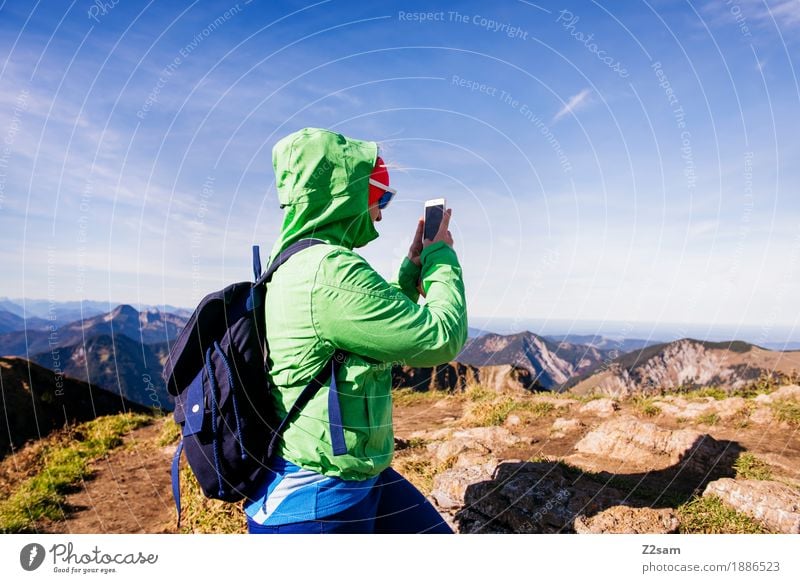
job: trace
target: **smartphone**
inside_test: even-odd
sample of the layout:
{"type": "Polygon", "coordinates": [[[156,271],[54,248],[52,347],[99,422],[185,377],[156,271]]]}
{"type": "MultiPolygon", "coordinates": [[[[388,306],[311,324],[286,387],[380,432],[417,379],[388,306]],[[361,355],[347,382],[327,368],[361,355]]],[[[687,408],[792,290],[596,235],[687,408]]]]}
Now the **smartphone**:
{"type": "Polygon", "coordinates": [[[424,223],[424,232],[423,239],[433,240],[438,232],[443,216],[445,208],[445,198],[429,199],[425,202],[424,223]]]}

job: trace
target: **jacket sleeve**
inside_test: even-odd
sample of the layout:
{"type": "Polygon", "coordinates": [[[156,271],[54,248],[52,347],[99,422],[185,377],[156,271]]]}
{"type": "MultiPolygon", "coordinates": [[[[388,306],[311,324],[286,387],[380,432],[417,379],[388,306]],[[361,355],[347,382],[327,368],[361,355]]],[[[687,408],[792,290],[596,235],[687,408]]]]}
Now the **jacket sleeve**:
{"type": "Polygon", "coordinates": [[[396,281],[390,281],[389,284],[403,292],[412,302],[417,303],[419,299],[419,293],[417,286],[421,273],[421,266],[418,266],[406,256],[403,260],[399,269],[398,277],[396,281]]]}
{"type": "Polygon", "coordinates": [[[345,249],[337,249],[327,254],[320,264],[311,293],[312,321],[318,338],[334,347],[382,362],[391,362],[422,367],[434,366],[454,359],[461,350],[467,338],[467,320],[465,292],[461,268],[454,250],[444,242],[436,242],[426,247],[421,254],[422,285],[426,295],[426,303],[418,305],[396,286],[389,284],[361,256],[345,249]]]}

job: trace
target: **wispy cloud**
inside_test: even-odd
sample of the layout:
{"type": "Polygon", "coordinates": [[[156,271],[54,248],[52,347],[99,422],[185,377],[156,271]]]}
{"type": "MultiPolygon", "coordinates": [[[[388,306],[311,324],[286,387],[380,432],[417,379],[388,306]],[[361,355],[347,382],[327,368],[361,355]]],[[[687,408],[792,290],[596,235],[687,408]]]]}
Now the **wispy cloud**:
{"type": "Polygon", "coordinates": [[[797,27],[800,23],[800,2],[797,0],[779,0],[766,5],[753,3],[754,9],[757,7],[763,9],[755,14],[761,19],[766,20],[770,18],[769,13],[779,22],[788,27],[797,27]]]}
{"type": "Polygon", "coordinates": [[[756,26],[761,29],[774,27],[776,23],[785,30],[794,30],[800,27],[800,0],[740,0],[731,4],[727,2],[709,3],[703,6],[704,15],[709,19],[709,23],[716,26],[727,25],[734,22],[745,36],[751,36],[751,28],[756,26]]]}
{"type": "Polygon", "coordinates": [[[555,123],[565,116],[578,110],[588,104],[591,90],[587,88],[581,91],[577,94],[572,96],[557,114],[553,118],[552,123],[555,123]]]}

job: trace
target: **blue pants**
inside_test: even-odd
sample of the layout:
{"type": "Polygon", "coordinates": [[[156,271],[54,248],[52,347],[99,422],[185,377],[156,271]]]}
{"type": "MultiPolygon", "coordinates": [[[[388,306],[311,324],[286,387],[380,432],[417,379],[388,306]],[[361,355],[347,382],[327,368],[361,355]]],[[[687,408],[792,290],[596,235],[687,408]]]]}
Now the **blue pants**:
{"type": "Polygon", "coordinates": [[[325,518],[282,525],[264,526],[247,519],[249,534],[306,533],[389,533],[393,534],[406,533],[425,533],[452,534],[453,532],[438,512],[422,494],[415,487],[392,468],[388,468],[380,474],[377,482],[368,495],[359,503],[336,514],[325,518]]]}

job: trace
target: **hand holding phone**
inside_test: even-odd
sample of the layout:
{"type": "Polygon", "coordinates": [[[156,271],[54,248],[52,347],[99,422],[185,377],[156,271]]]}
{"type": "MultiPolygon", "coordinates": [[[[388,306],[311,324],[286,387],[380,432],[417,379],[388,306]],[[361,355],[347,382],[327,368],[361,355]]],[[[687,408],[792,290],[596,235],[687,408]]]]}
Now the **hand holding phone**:
{"type": "Polygon", "coordinates": [[[446,202],[444,198],[439,198],[426,201],[425,205],[423,239],[423,247],[440,240],[444,241],[452,247],[453,243],[452,235],[449,231],[449,223],[452,212],[452,209],[446,209],[446,202]]]}

